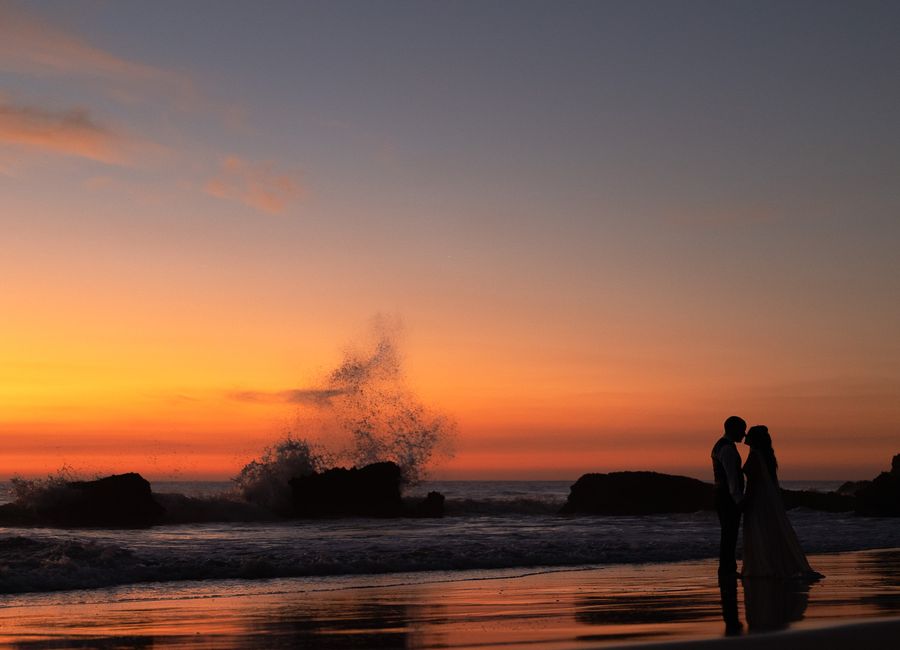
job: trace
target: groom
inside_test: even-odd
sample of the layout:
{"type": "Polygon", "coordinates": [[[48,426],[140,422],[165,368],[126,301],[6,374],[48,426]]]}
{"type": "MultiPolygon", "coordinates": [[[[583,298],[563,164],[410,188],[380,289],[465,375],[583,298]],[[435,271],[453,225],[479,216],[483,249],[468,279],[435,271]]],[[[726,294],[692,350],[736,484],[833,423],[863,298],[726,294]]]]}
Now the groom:
{"type": "Polygon", "coordinates": [[[735,445],[745,437],[746,429],[746,422],[738,416],[731,416],[724,422],[724,435],[715,444],[711,452],[715,483],[715,505],[721,526],[720,551],[718,574],[723,577],[735,576],[737,572],[735,552],[744,496],[744,483],[741,465],[741,459],[735,445]]]}

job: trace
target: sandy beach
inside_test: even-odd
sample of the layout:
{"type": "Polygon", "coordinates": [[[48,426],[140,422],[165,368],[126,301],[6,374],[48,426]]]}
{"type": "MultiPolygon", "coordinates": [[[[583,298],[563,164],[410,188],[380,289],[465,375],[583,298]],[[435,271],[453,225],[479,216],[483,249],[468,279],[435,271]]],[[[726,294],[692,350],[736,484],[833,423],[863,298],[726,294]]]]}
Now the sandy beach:
{"type": "Polygon", "coordinates": [[[525,647],[543,650],[644,645],[649,647],[820,648],[892,646],[900,627],[900,548],[811,556],[812,564],[827,578],[807,586],[748,581],[735,583],[732,603],[727,583],[722,591],[715,577],[715,564],[712,560],[557,570],[515,570],[239,581],[157,583],[106,589],[8,596],[0,600],[0,644],[22,648],[109,647],[152,647],[230,648],[239,647],[392,648],[454,648],[525,647]],[[726,638],[726,617],[732,622],[726,638]]]}

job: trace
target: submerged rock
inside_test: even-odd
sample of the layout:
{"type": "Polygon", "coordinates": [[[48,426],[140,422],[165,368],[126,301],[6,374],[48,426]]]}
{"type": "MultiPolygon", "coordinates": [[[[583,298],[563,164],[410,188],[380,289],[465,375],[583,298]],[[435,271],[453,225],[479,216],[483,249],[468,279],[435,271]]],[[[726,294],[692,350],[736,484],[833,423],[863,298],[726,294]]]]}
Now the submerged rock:
{"type": "Polygon", "coordinates": [[[631,472],[616,472],[605,474],[585,474],[572,486],[566,503],[560,511],[565,514],[580,513],[618,515],[637,515],[692,512],[711,509],[713,505],[713,485],[692,478],[646,471],[631,472]]]}
{"type": "Polygon", "coordinates": [[[150,483],[137,473],[126,473],[88,481],[72,481],[50,487],[32,502],[19,501],[0,507],[0,522],[9,524],[61,526],[70,527],[146,527],[159,522],[164,512],[163,508],[154,498],[151,492],[150,483]]]}

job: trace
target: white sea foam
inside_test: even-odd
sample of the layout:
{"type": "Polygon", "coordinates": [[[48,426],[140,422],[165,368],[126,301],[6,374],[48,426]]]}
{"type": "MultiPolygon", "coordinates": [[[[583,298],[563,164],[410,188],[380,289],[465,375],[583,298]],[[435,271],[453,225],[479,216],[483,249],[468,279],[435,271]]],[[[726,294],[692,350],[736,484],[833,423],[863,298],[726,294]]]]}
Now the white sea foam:
{"type": "MultiPolygon", "coordinates": [[[[116,530],[0,529],[0,593],[84,588],[153,581],[343,575],[550,566],[556,567],[696,559],[716,556],[719,529],[713,513],[635,517],[567,517],[543,514],[506,514],[454,516],[433,520],[392,520],[358,519],[320,521],[192,524],[123,531],[116,530]]],[[[878,548],[900,547],[900,527],[895,519],[864,518],[853,515],[796,510],[790,514],[805,549],[810,553],[878,548]]]]}

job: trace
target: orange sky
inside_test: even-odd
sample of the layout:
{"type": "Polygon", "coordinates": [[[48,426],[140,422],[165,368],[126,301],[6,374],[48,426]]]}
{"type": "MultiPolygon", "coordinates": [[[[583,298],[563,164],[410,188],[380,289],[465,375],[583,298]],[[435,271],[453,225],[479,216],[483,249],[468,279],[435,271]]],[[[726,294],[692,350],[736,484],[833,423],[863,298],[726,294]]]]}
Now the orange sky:
{"type": "Polygon", "coordinates": [[[674,21],[603,3],[582,15],[568,6],[547,15],[533,6],[493,22],[471,8],[389,7],[388,15],[348,17],[330,6],[276,5],[262,17],[241,6],[220,10],[213,22],[200,4],[159,13],[140,6],[81,5],[0,3],[0,441],[0,477],[47,474],[65,465],[80,473],[138,471],[152,478],[229,477],[300,419],[302,436],[323,439],[310,406],[235,399],[240,392],[276,393],[316,386],[350,346],[367,344],[376,313],[398,320],[407,382],[425,404],[458,422],[454,456],[435,465],[434,476],[448,478],[575,478],[586,470],[653,469],[708,477],[708,451],[730,414],[770,426],[785,478],[871,478],[900,450],[900,224],[895,183],[900,145],[896,83],[887,84],[872,62],[897,61],[897,43],[864,20],[849,34],[844,20],[777,21],[782,31],[770,33],[759,23],[735,33],[725,16],[694,21],[687,9],[674,21]],[[536,41],[531,30],[552,23],[555,28],[536,41]]]}

